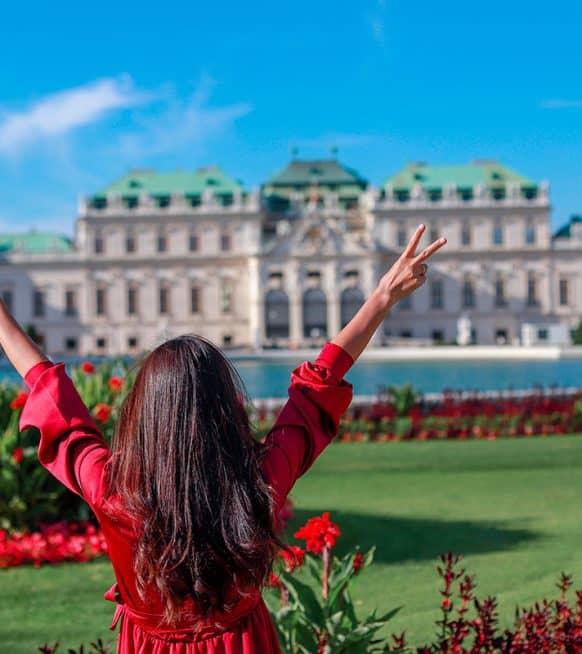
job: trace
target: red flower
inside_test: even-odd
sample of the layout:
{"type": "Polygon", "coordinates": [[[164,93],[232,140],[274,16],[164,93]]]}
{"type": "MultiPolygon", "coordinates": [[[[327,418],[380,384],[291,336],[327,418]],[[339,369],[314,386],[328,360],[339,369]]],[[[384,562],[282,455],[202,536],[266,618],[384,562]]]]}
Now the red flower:
{"type": "Polygon", "coordinates": [[[81,367],[82,371],[86,373],[87,374],[91,374],[93,373],[95,369],[94,365],[90,362],[86,361],[82,363],[81,367]]]}
{"type": "Polygon", "coordinates": [[[449,609],[451,605],[451,600],[448,598],[444,598],[441,604],[441,605],[444,610],[448,610],[449,609]]]}
{"type": "Polygon", "coordinates": [[[23,448],[19,447],[18,447],[13,450],[12,457],[14,463],[16,464],[20,464],[23,460],[24,452],[23,448]]]}
{"type": "Polygon", "coordinates": [[[29,394],[24,391],[20,391],[12,401],[10,404],[10,409],[15,410],[23,408],[28,398],[29,394]]]}
{"type": "Polygon", "coordinates": [[[330,516],[329,512],[324,512],[321,517],[317,516],[312,518],[300,529],[295,534],[295,538],[301,539],[306,541],[306,549],[317,555],[321,554],[325,548],[334,548],[337,539],[341,534],[339,526],[330,521],[330,516]]]}
{"type": "Polygon", "coordinates": [[[277,588],[281,587],[281,583],[279,579],[275,574],[271,572],[269,575],[267,582],[267,586],[273,588],[277,588]]]}
{"type": "Polygon", "coordinates": [[[115,392],[120,391],[123,387],[124,383],[122,379],[119,377],[114,376],[110,378],[108,383],[111,391],[115,392]]]}
{"type": "Polygon", "coordinates": [[[291,546],[287,549],[283,549],[279,552],[280,556],[284,559],[286,566],[287,572],[293,572],[297,568],[303,565],[305,553],[303,549],[297,546],[291,546]]]}
{"type": "Polygon", "coordinates": [[[353,568],[354,572],[358,572],[363,566],[365,558],[363,554],[361,552],[357,552],[354,558],[353,564],[353,568]]]}
{"type": "Polygon", "coordinates": [[[96,419],[101,422],[104,423],[108,421],[111,415],[112,411],[112,407],[106,404],[102,403],[98,403],[93,410],[93,414],[96,419]]]}

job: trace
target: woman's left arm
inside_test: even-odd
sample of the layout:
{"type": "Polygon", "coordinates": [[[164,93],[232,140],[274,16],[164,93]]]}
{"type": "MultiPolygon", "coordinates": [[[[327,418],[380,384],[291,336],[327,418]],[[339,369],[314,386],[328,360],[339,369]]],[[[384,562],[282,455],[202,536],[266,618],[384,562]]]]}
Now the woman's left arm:
{"type": "Polygon", "coordinates": [[[92,508],[99,503],[104,491],[104,468],[110,453],[101,433],[66,372],[63,364],[53,365],[50,361],[25,333],[0,300],[0,344],[9,359],[31,390],[20,417],[20,430],[35,426],[41,433],[38,454],[41,464],[65,486],[85,499],[92,508]]]}
{"type": "Polygon", "coordinates": [[[22,329],[7,309],[3,301],[0,298],[0,345],[8,358],[19,374],[24,378],[27,372],[33,368],[36,364],[48,360],[37,345],[33,343],[26,333],[22,329]]]}

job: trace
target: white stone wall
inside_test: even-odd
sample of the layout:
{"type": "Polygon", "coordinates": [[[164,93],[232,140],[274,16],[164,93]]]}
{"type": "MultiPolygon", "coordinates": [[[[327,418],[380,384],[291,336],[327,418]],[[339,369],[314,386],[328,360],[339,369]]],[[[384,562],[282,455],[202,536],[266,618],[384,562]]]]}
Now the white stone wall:
{"type": "MultiPolygon", "coordinates": [[[[427,225],[426,244],[431,236],[446,236],[449,244],[430,263],[429,282],[406,304],[395,308],[375,337],[375,344],[406,340],[455,342],[459,316],[468,315],[480,344],[492,344],[504,338],[509,344],[519,340],[523,324],[576,326],[582,315],[582,235],[551,243],[549,199],[545,190],[532,202],[513,195],[499,202],[482,193],[467,203],[446,195],[441,202],[430,202],[420,195],[402,204],[373,190],[362,199],[363,212],[354,241],[342,251],[299,246],[269,250],[261,240],[262,215],[255,197],[221,208],[209,202],[190,210],[176,201],[169,210],[146,207],[128,211],[112,202],[104,212],[83,207],[76,225],[77,252],[64,255],[10,255],[0,266],[0,293],[11,292],[15,316],[24,325],[34,324],[52,355],[87,354],[118,355],[146,350],[166,338],[193,331],[221,345],[257,347],[270,344],[265,337],[265,297],[272,284],[279,285],[289,298],[290,337],[276,343],[295,347],[318,344],[324,338],[304,338],[303,295],[310,286],[319,286],[327,298],[327,339],[340,330],[341,292],[348,286],[358,286],[366,297],[402,250],[398,236],[408,239],[420,221],[427,225]],[[474,307],[463,306],[463,283],[471,279],[474,290],[474,307]],[[44,291],[45,315],[34,316],[34,290],[44,291]],[[128,287],[134,286],[139,297],[136,315],[128,315],[128,287]],[[96,288],[106,290],[105,315],[96,315],[96,288]],[[66,315],[66,290],[75,292],[77,315],[66,315]],[[168,314],[160,315],[159,286],[167,287],[168,314]],[[191,285],[199,287],[200,311],[191,311],[191,285]],[[503,280],[505,306],[496,306],[496,280],[503,280]],[[441,284],[442,307],[435,306],[433,284],[441,284]],[[536,303],[528,302],[528,284],[535,284],[536,303]],[[503,243],[493,242],[496,226],[503,228],[503,243]],[[230,308],[224,309],[224,288],[230,288],[230,308]],[[463,244],[463,230],[470,226],[470,244],[463,244]],[[127,237],[134,238],[134,252],[127,252],[127,237]],[[103,252],[95,253],[96,239],[103,240],[103,252]],[[166,239],[165,251],[159,252],[158,238],[166,239]],[[534,229],[535,241],[529,244],[527,233],[534,229]],[[190,247],[193,234],[198,241],[195,252],[190,247]],[[356,249],[358,239],[367,246],[356,249]],[[224,250],[223,237],[231,242],[224,250]],[[269,275],[281,273],[275,282],[269,275]]],[[[322,225],[336,218],[346,228],[341,212],[321,209],[322,225]]]]}

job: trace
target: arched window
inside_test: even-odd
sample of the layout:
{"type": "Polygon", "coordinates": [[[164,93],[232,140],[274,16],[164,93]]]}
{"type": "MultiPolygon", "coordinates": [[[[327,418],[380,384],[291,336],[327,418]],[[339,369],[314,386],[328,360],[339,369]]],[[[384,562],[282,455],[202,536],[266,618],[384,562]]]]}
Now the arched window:
{"type": "Polygon", "coordinates": [[[361,290],[357,287],[348,287],[342,292],[340,300],[341,306],[340,308],[341,324],[342,329],[349,322],[364,302],[364,296],[361,290]]]}
{"type": "Polygon", "coordinates": [[[290,333],[289,312],[289,300],[287,294],[283,291],[279,289],[272,289],[265,295],[265,330],[266,338],[270,339],[279,338],[289,338],[290,333]]]}
{"type": "Polygon", "coordinates": [[[320,288],[312,288],[306,290],[303,296],[303,309],[304,337],[309,338],[327,338],[327,302],[325,294],[320,288]]]}

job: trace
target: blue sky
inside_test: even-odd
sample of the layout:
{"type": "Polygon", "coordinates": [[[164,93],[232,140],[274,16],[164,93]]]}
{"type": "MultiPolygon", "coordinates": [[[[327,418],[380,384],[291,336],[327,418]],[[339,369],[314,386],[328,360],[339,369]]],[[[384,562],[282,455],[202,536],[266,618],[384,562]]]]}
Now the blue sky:
{"type": "Polygon", "coordinates": [[[193,169],[201,165],[217,164],[252,188],[287,162],[291,146],[297,145],[300,157],[326,157],[332,145],[339,147],[339,158],[376,184],[410,160],[455,164],[477,158],[495,158],[538,181],[551,181],[554,226],[582,209],[582,4],[574,1],[492,0],[486,4],[456,1],[394,0],[259,2],[122,2],[76,3],[58,2],[5,3],[0,31],[0,57],[3,62],[0,100],[0,230],[28,228],[72,230],[78,195],[94,192],[131,168],[193,169]]]}

